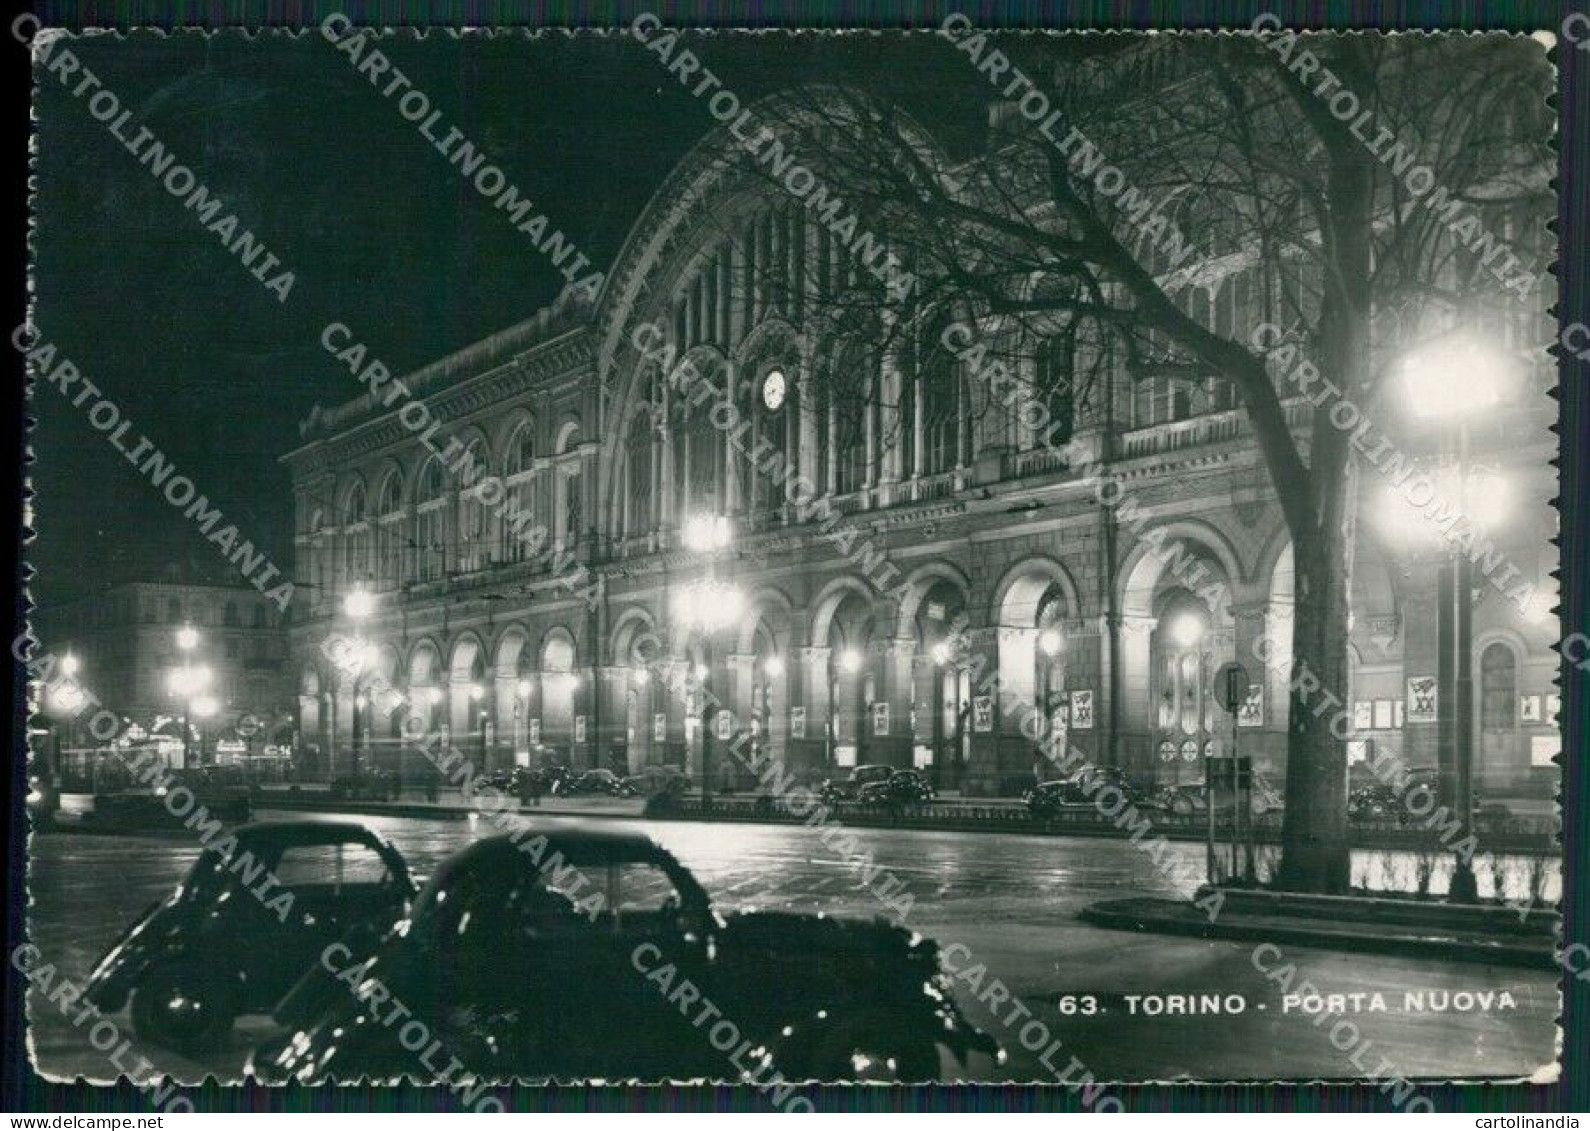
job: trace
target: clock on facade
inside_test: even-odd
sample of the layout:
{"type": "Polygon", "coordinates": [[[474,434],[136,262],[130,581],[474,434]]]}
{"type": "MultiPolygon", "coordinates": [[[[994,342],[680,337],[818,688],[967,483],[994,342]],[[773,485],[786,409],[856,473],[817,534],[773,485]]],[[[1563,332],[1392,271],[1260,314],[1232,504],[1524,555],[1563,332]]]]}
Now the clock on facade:
{"type": "Polygon", "coordinates": [[[764,404],[768,410],[775,411],[779,409],[785,400],[787,390],[785,377],[780,370],[775,369],[768,372],[764,378],[762,385],[761,393],[764,404]]]}

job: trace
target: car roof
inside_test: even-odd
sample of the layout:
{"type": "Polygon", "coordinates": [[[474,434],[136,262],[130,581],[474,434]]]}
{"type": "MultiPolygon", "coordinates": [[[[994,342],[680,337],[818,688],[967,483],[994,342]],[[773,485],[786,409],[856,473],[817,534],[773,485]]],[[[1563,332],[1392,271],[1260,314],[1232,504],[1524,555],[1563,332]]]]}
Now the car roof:
{"type": "Polygon", "coordinates": [[[253,822],[239,827],[235,833],[240,842],[270,841],[302,844],[335,843],[347,840],[382,840],[379,836],[360,822],[340,820],[299,820],[288,819],[253,822]]]}
{"type": "MultiPolygon", "coordinates": [[[[665,853],[650,837],[642,833],[608,828],[581,822],[561,822],[557,825],[532,821],[524,831],[487,837],[476,841],[450,858],[445,866],[465,866],[471,863],[522,852],[525,842],[544,837],[545,849],[537,855],[543,860],[558,851],[571,863],[602,863],[665,853]]],[[[527,852],[524,859],[534,862],[527,852]]]]}

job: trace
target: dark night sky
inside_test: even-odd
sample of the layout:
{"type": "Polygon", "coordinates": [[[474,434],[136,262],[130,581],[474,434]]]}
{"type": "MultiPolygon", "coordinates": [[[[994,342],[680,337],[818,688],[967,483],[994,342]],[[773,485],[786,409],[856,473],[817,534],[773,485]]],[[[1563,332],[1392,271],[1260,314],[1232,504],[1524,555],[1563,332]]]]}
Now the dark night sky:
{"type": "MultiPolygon", "coordinates": [[[[137,35],[125,41],[102,36],[71,44],[89,68],[299,276],[284,307],[52,77],[40,82],[35,243],[38,324],[213,501],[284,568],[291,559],[289,483],[276,459],[298,442],[297,424],[314,404],[348,400],[359,388],[319,345],[319,331],[331,319],[346,322],[398,371],[408,370],[520,320],[557,296],[563,277],[321,36],[137,35]]],[[[458,128],[605,271],[645,204],[677,159],[713,125],[706,111],[649,52],[627,37],[388,38],[381,46],[458,128]]],[[[221,557],[52,386],[35,397],[35,599],[46,604],[188,559],[214,576],[236,578],[221,557]]],[[[953,148],[977,136],[987,89],[945,43],[905,48],[899,36],[697,38],[692,45],[744,101],[802,81],[848,81],[900,99],[953,148]]]]}

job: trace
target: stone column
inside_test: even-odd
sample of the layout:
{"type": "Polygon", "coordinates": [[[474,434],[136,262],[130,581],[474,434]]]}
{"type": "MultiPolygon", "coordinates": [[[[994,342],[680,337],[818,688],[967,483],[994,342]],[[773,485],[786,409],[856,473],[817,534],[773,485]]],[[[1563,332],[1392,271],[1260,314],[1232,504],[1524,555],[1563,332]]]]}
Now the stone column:
{"type": "Polygon", "coordinates": [[[805,738],[790,738],[791,761],[801,766],[821,769],[826,773],[830,768],[830,733],[832,714],[828,676],[831,651],[829,647],[807,647],[792,649],[794,662],[797,668],[794,678],[801,689],[800,701],[796,705],[805,708],[805,738]]]}
{"type": "Polygon", "coordinates": [[[887,704],[888,710],[888,734],[883,736],[876,733],[876,716],[870,703],[866,722],[868,762],[903,768],[912,767],[914,739],[911,723],[911,712],[914,696],[914,661],[916,645],[913,638],[895,638],[879,642],[875,703],[887,704]]]}
{"type": "Polygon", "coordinates": [[[1120,765],[1135,777],[1153,778],[1165,771],[1157,765],[1153,734],[1157,709],[1151,694],[1151,641],[1156,619],[1145,615],[1123,615],[1120,619],[1118,684],[1121,695],[1119,714],[1120,723],[1116,743],[1120,765]]]}
{"type": "Polygon", "coordinates": [[[969,756],[963,772],[962,792],[975,796],[997,796],[1006,782],[1015,778],[1017,772],[1002,747],[1000,708],[998,686],[999,661],[997,628],[989,627],[967,628],[963,636],[964,648],[959,661],[969,677],[965,731],[969,738],[969,756]],[[984,700],[987,729],[979,729],[979,705],[984,700]]]}

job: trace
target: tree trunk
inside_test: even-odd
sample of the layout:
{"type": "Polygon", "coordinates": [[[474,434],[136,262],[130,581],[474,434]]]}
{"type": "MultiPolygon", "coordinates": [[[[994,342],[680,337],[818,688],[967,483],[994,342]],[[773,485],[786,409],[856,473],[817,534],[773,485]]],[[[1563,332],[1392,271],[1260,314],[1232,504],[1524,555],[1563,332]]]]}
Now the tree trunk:
{"type": "Polygon", "coordinates": [[[1346,630],[1352,551],[1351,539],[1339,528],[1323,533],[1315,546],[1297,548],[1294,571],[1295,593],[1284,818],[1282,830],[1282,858],[1276,884],[1283,889],[1332,894],[1345,894],[1350,886],[1350,853],[1347,824],[1347,769],[1343,719],[1348,718],[1348,659],[1346,630]]]}
{"type": "MultiPolygon", "coordinates": [[[[1301,529],[1293,522],[1295,592],[1285,805],[1278,887],[1311,892],[1344,894],[1350,886],[1346,744],[1351,720],[1348,641],[1358,488],[1357,461],[1346,430],[1334,422],[1335,399],[1315,403],[1309,448],[1308,509],[1301,529]]],[[[1339,139],[1333,151],[1327,194],[1330,205],[1326,278],[1322,296],[1318,348],[1321,372],[1334,378],[1343,403],[1357,405],[1368,386],[1371,305],[1372,177],[1365,154],[1352,141],[1339,139]]]]}

